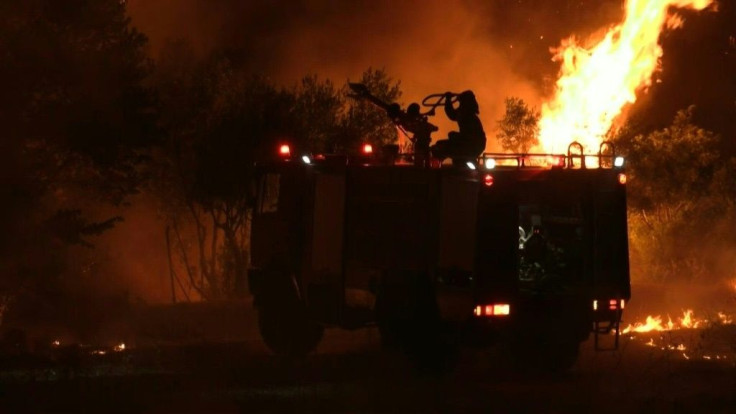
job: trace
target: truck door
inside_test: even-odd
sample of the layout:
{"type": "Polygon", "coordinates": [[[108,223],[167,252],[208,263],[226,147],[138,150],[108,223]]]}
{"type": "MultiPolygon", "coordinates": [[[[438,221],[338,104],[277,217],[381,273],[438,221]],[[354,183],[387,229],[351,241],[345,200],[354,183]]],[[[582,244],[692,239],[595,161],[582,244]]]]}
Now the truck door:
{"type": "Polygon", "coordinates": [[[251,231],[252,255],[251,260],[252,266],[256,268],[277,270],[292,273],[297,271],[299,262],[301,258],[301,247],[304,229],[303,222],[303,202],[302,176],[297,168],[279,168],[263,169],[257,174],[256,185],[256,205],[254,211],[251,231]]]}

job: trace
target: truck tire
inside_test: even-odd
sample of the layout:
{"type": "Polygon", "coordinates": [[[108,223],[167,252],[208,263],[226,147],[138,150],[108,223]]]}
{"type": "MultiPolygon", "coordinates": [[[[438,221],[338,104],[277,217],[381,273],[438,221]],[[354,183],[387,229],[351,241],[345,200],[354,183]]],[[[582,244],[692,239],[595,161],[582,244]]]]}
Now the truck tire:
{"type": "Polygon", "coordinates": [[[324,330],[322,326],[309,319],[306,308],[298,296],[291,278],[288,278],[288,283],[275,283],[264,291],[258,301],[258,321],[260,334],[264,342],[271,351],[278,355],[291,356],[303,356],[314,350],[321,340],[324,330]]]}

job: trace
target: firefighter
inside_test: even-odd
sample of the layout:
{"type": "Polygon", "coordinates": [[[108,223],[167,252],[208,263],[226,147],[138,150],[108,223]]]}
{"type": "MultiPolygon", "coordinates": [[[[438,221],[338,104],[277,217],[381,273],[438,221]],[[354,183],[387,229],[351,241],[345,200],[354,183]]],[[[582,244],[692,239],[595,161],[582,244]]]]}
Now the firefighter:
{"type": "Polygon", "coordinates": [[[523,253],[521,258],[522,262],[520,268],[520,279],[526,281],[531,281],[540,280],[544,277],[546,270],[546,266],[548,251],[548,243],[541,226],[535,225],[532,228],[532,233],[527,239],[524,245],[523,253]]]}
{"type": "Polygon", "coordinates": [[[441,160],[449,157],[453,159],[453,163],[459,163],[463,164],[468,161],[473,161],[485,150],[486,138],[482,124],[478,116],[479,112],[479,106],[472,91],[468,90],[457,95],[450,92],[445,93],[444,109],[448,118],[458,123],[459,131],[453,131],[448,134],[448,139],[439,141],[432,147],[432,152],[435,157],[441,160]],[[456,96],[459,104],[456,109],[452,100],[456,96]]]}
{"type": "Polygon", "coordinates": [[[519,226],[518,225],[519,236],[519,240],[518,245],[519,250],[523,250],[524,246],[527,241],[531,236],[531,234],[527,237],[526,232],[523,227],[519,226]]]}
{"type": "Polygon", "coordinates": [[[528,238],[525,243],[525,254],[526,258],[533,262],[542,264],[545,260],[547,251],[547,240],[543,233],[541,226],[533,226],[532,234],[528,238]]]}
{"type": "Polygon", "coordinates": [[[416,166],[421,166],[425,167],[429,165],[429,150],[431,139],[431,133],[438,130],[438,127],[428,122],[426,116],[420,113],[420,107],[418,103],[413,103],[408,106],[406,111],[407,121],[404,126],[406,130],[414,134],[411,138],[414,148],[414,162],[416,166]]]}
{"type": "Polygon", "coordinates": [[[414,149],[414,165],[425,167],[429,165],[429,147],[431,140],[431,133],[437,131],[438,127],[427,121],[427,116],[420,113],[420,105],[417,103],[411,103],[404,112],[401,110],[398,104],[391,104],[387,110],[388,116],[398,125],[406,131],[413,135],[409,138],[413,145],[414,149]]]}

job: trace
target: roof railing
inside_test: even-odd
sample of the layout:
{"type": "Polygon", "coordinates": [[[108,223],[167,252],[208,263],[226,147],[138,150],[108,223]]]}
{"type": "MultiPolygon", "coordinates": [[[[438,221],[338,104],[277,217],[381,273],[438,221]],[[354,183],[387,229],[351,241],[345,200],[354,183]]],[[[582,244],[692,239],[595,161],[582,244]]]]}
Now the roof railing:
{"type": "MultiPolygon", "coordinates": [[[[475,166],[486,169],[503,168],[507,169],[512,168],[562,169],[621,168],[624,161],[622,157],[616,155],[615,146],[611,141],[604,141],[600,143],[597,154],[585,154],[583,144],[576,141],[569,144],[566,154],[540,153],[483,153],[477,160],[468,159],[467,165],[471,168],[475,166]]],[[[284,144],[279,147],[279,158],[284,161],[299,160],[307,164],[348,165],[352,164],[371,165],[419,166],[427,168],[436,168],[441,167],[437,160],[423,159],[418,159],[416,154],[404,152],[400,152],[397,145],[384,145],[374,152],[373,148],[352,154],[293,154],[290,146],[284,144]]],[[[465,165],[465,162],[460,162],[456,159],[454,165],[465,165]]]]}
{"type": "Polygon", "coordinates": [[[487,167],[500,168],[555,168],[576,169],[607,168],[620,167],[617,163],[617,158],[614,144],[609,141],[603,141],[600,145],[596,154],[585,153],[583,145],[576,141],[569,145],[566,154],[541,153],[485,153],[481,155],[479,162],[487,167]]]}

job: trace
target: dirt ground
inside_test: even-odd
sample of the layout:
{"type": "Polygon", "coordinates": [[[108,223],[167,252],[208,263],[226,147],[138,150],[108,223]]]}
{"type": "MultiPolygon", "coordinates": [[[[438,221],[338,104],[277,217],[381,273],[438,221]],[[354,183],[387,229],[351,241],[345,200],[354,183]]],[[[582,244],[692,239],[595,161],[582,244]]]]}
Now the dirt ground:
{"type": "MultiPolygon", "coordinates": [[[[264,347],[255,328],[255,315],[247,304],[223,305],[220,310],[162,309],[141,316],[146,322],[122,348],[120,344],[90,345],[61,343],[48,353],[20,354],[0,360],[0,412],[133,412],[156,413],[181,412],[348,412],[352,413],[375,412],[419,413],[436,412],[713,412],[733,413],[736,408],[736,325],[707,325],[694,329],[624,335],[618,352],[594,352],[592,340],[583,344],[577,364],[567,373],[555,375],[524,374],[511,369],[502,349],[461,349],[450,369],[424,370],[400,353],[382,350],[376,328],[352,331],[328,330],[316,352],[305,359],[287,359],[274,356],[264,347]],[[220,324],[209,330],[203,329],[201,323],[219,315],[220,324]],[[229,323],[242,327],[236,331],[229,323]]],[[[613,337],[605,337],[602,344],[611,344],[613,337]]]]}

